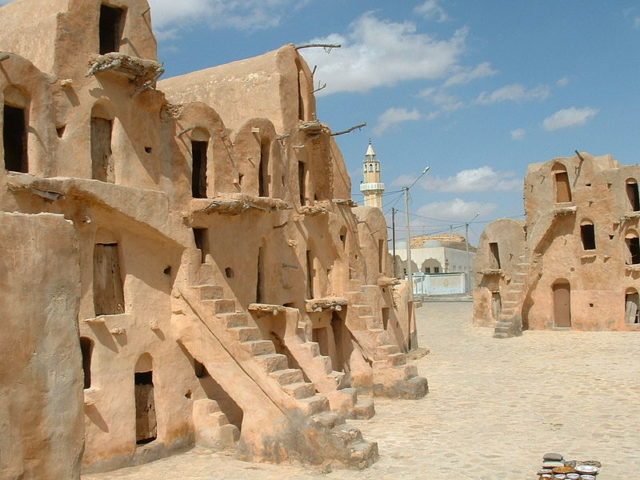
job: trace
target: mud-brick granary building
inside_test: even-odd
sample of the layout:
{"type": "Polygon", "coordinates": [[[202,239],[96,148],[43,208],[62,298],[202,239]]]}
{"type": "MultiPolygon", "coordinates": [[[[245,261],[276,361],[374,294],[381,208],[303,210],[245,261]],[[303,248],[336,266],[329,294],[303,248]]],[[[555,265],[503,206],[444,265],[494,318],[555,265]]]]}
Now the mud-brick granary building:
{"type": "Polygon", "coordinates": [[[214,448],[235,448],[242,458],[271,461],[298,460],[364,467],[377,458],[377,447],[344,419],[370,417],[375,412],[370,394],[414,398],[425,395],[427,383],[406,360],[404,352],[417,345],[412,299],[406,285],[391,278],[384,218],[377,208],[353,208],[350,179],[330,128],[316,120],[311,72],[293,45],[262,56],[161,82],[149,6],[145,0],[17,0],[0,8],[0,121],[4,139],[0,145],[0,317],[2,321],[0,373],[0,470],[2,479],[72,479],[84,471],[102,471],[154,459],[199,443],[214,448]]]}
{"type": "Polygon", "coordinates": [[[638,189],[640,166],[622,166],[609,155],[596,157],[582,152],[573,157],[556,159],[546,163],[530,165],[524,184],[525,221],[498,220],[487,227],[481,237],[475,264],[477,287],[474,293],[474,319],[478,325],[494,325],[497,338],[517,335],[524,329],[640,330],[639,292],[640,286],[640,197],[638,189]]]}

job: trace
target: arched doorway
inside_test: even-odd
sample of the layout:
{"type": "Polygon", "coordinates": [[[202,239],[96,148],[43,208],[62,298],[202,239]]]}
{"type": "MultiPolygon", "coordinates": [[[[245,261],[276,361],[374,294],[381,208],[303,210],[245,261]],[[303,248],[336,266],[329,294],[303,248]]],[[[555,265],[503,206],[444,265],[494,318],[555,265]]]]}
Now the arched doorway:
{"type": "Polygon", "coordinates": [[[570,328],[572,324],[571,317],[571,310],[570,306],[571,302],[570,283],[566,280],[557,280],[553,285],[554,324],[555,327],[566,328],[570,328]]]}
{"type": "Polygon", "coordinates": [[[139,359],[136,365],[134,377],[135,391],[136,425],[136,442],[139,446],[154,441],[157,437],[157,422],[155,404],[153,377],[152,357],[148,354],[143,354],[139,359]]]}

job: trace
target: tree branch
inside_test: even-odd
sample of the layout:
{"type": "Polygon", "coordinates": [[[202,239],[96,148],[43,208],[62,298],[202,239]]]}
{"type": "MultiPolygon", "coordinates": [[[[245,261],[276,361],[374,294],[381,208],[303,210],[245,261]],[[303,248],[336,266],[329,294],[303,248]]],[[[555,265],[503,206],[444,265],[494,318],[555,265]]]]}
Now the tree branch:
{"type": "Polygon", "coordinates": [[[367,122],[357,125],[345,130],[337,132],[331,134],[331,136],[337,136],[350,133],[355,130],[359,130],[367,126],[367,122]]]}
{"type": "Polygon", "coordinates": [[[341,48],[341,44],[323,44],[319,43],[321,44],[306,44],[298,46],[295,46],[296,50],[304,49],[309,48],[323,48],[329,52],[333,49],[336,48],[341,48]]]}

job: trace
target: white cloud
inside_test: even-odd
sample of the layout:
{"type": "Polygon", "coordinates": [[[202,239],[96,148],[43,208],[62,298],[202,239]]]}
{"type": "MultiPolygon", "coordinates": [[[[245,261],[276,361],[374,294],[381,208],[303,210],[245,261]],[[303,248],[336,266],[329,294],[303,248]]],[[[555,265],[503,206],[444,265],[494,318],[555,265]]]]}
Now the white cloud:
{"type": "Polygon", "coordinates": [[[279,24],[283,16],[293,9],[301,8],[306,2],[301,3],[291,0],[149,0],[152,11],[152,20],[160,38],[173,38],[177,36],[182,28],[189,27],[195,24],[207,24],[212,28],[233,28],[243,30],[255,30],[275,27],[279,24]]]}
{"type": "Polygon", "coordinates": [[[599,110],[594,108],[588,107],[579,108],[571,107],[556,112],[544,119],[543,124],[544,129],[550,131],[566,128],[575,127],[584,125],[598,114],[599,110]]]}
{"type": "Polygon", "coordinates": [[[417,110],[408,110],[404,108],[392,108],[394,107],[388,109],[379,116],[377,124],[374,130],[375,135],[380,135],[393,126],[404,122],[421,120],[422,116],[417,110]]]}
{"type": "Polygon", "coordinates": [[[464,102],[456,96],[448,93],[440,88],[429,88],[420,92],[419,96],[428,100],[435,105],[439,107],[443,111],[454,111],[464,107],[464,102]]]}
{"type": "Polygon", "coordinates": [[[515,129],[510,132],[510,135],[513,140],[521,140],[525,138],[526,133],[525,129],[521,128],[517,128],[519,129],[515,129]]]}
{"type": "Polygon", "coordinates": [[[640,16],[636,16],[633,21],[634,25],[634,28],[639,29],[640,29],[640,16]]]}
{"type": "Polygon", "coordinates": [[[482,105],[488,105],[508,101],[519,102],[535,100],[545,100],[550,94],[550,88],[546,85],[542,85],[529,89],[520,84],[511,84],[502,87],[491,92],[483,92],[476,98],[475,103],[482,105]]]}
{"type": "Polygon", "coordinates": [[[570,82],[570,80],[569,78],[565,76],[557,80],[556,85],[559,87],[563,87],[567,86],[570,82]]]}
{"type": "Polygon", "coordinates": [[[493,203],[483,203],[475,201],[467,201],[457,198],[449,201],[432,202],[423,206],[418,209],[418,215],[432,217],[450,221],[462,221],[469,220],[477,214],[481,216],[485,216],[490,214],[497,209],[497,205],[493,203]]]}
{"type": "MultiPolygon", "coordinates": [[[[483,166],[478,168],[462,170],[453,176],[444,178],[430,175],[421,180],[418,184],[426,190],[431,192],[462,193],[476,192],[517,191],[522,188],[522,180],[512,172],[497,171],[489,166],[483,166]]],[[[415,176],[403,175],[393,180],[392,185],[395,187],[403,187],[409,185],[415,180],[415,176]]]]}
{"type": "Polygon", "coordinates": [[[414,12],[425,17],[426,19],[441,22],[448,20],[448,16],[444,9],[439,5],[438,0],[426,0],[425,2],[415,7],[414,12]]]}
{"type": "Polygon", "coordinates": [[[492,76],[498,73],[491,65],[489,62],[484,62],[473,68],[460,68],[460,70],[447,79],[444,85],[446,87],[457,85],[470,83],[472,81],[481,78],[492,76]]]}
{"type": "Polygon", "coordinates": [[[324,37],[309,40],[314,43],[340,43],[342,48],[333,50],[328,55],[321,49],[306,49],[301,51],[309,64],[318,66],[317,77],[329,86],[318,95],[325,95],[340,92],[365,92],[377,87],[392,86],[401,82],[416,80],[436,80],[444,78],[459,67],[458,63],[466,48],[467,29],[457,30],[450,39],[438,40],[426,34],[418,33],[415,24],[410,22],[399,23],[377,18],[373,13],[367,12],[354,21],[345,35],[335,33],[324,37]]]}

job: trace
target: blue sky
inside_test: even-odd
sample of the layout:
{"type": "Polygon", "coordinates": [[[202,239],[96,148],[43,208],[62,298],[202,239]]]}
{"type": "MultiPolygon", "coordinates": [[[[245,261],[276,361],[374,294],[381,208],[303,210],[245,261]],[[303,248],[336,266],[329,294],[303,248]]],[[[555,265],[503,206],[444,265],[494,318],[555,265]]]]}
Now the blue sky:
{"type": "MultiPolygon", "coordinates": [[[[360,165],[370,137],[383,164],[384,180],[390,193],[417,176],[426,164],[432,170],[413,190],[411,211],[417,232],[447,230],[449,224],[458,225],[480,213],[477,223],[504,216],[515,217],[523,214],[521,185],[528,164],[571,154],[576,149],[598,154],[612,153],[622,163],[637,163],[640,148],[640,1],[636,0],[483,0],[412,0],[402,1],[322,0],[150,0],[154,24],[159,37],[159,56],[166,65],[166,77],[264,53],[287,43],[304,44],[314,39],[342,43],[343,47],[328,54],[321,50],[303,51],[311,66],[317,65],[316,81],[327,85],[318,98],[319,119],[337,131],[367,121],[367,129],[338,138],[353,180],[355,201],[359,201],[360,165]]],[[[472,224],[472,236],[477,238],[484,224],[472,224]]],[[[388,194],[385,211],[399,195],[388,194]]]]}

